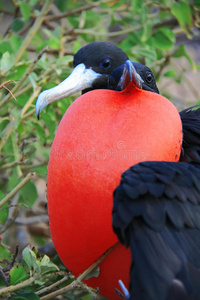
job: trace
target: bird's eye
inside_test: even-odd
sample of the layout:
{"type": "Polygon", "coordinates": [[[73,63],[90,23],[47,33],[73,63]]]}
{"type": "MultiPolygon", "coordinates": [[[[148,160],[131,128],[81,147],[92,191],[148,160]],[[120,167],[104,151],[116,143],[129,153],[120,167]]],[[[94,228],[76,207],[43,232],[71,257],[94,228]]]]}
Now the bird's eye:
{"type": "Polygon", "coordinates": [[[151,73],[147,73],[146,78],[147,82],[150,83],[152,81],[153,77],[151,73]]]}
{"type": "Polygon", "coordinates": [[[111,66],[111,62],[110,58],[107,58],[103,60],[100,64],[101,69],[107,69],[111,66]]]}

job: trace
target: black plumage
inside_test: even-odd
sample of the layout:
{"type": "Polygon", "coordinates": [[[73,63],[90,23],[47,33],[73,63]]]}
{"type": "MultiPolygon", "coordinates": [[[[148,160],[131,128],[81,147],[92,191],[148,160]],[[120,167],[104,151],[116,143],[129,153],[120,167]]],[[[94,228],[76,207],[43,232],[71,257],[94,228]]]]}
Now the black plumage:
{"type": "Polygon", "coordinates": [[[191,162],[200,162],[200,108],[199,106],[195,106],[186,109],[180,112],[181,122],[182,120],[183,132],[183,137],[182,150],[181,154],[180,161],[191,162]]]}
{"type": "Polygon", "coordinates": [[[150,300],[181,299],[200,299],[200,197],[200,169],[199,164],[179,162],[168,162],[148,161],[135,165],[123,173],[120,185],[117,188],[114,193],[113,220],[113,228],[118,237],[121,242],[131,249],[132,259],[130,279],[130,299],[150,300]]]}

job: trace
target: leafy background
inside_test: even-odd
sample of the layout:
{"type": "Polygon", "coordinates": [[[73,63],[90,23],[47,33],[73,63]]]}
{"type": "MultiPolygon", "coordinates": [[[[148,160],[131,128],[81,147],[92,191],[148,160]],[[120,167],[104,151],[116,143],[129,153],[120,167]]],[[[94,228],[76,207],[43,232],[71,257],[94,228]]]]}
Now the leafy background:
{"type": "Polygon", "coordinates": [[[63,298],[72,299],[91,299],[87,291],[94,293],[81,283],[82,277],[74,281],[73,275],[69,274],[57,257],[51,243],[46,202],[46,179],[48,158],[51,145],[59,122],[67,108],[76,97],[69,97],[51,105],[42,111],[40,121],[36,120],[35,105],[37,97],[41,91],[52,87],[68,76],[72,70],[73,54],[85,44],[99,40],[112,42],[120,46],[128,55],[131,60],[141,62],[149,66],[153,70],[159,87],[160,93],[166,96],[180,109],[199,103],[200,99],[199,81],[200,59],[200,1],[181,1],[163,0],[159,1],[141,0],[124,1],[106,0],[93,1],[89,0],[76,1],[48,0],[5,1],[0,0],[0,239],[0,299],[54,299],[61,293],[63,298]],[[82,292],[76,290],[74,282],[78,285],[82,292]],[[58,291],[57,295],[53,294],[54,290],[58,291]]]}

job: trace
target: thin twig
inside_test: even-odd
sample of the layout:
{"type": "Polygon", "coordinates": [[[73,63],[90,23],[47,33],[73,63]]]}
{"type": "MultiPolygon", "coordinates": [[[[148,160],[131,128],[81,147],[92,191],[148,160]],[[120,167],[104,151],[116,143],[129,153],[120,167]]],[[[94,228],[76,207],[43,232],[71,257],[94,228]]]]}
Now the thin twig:
{"type": "Polygon", "coordinates": [[[23,119],[25,114],[35,99],[35,97],[36,99],[41,91],[41,87],[40,87],[36,89],[31,96],[27,102],[24,106],[21,112],[21,118],[23,119]]]}
{"type": "MultiPolygon", "coordinates": [[[[46,51],[48,51],[48,47],[44,47],[38,55],[36,59],[35,59],[33,63],[30,64],[30,65],[22,77],[17,83],[13,89],[11,91],[13,95],[14,95],[16,91],[20,88],[26,79],[30,74],[33,70],[37,62],[46,51]]],[[[1,107],[8,102],[11,98],[11,94],[9,94],[4,97],[4,98],[0,103],[0,107],[1,107]]],[[[32,87],[32,85],[29,86],[32,87]]]]}
{"type": "Polygon", "coordinates": [[[20,225],[28,225],[37,224],[41,222],[43,222],[48,223],[49,219],[47,215],[40,215],[38,216],[30,217],[26,218],[22,218],[18,217],[15,221],[15,224],[20,225]]]}
{"type": "Polygon", "coordinates": [[[94,30],[90,29],[73,29],[74,33],[79,34],[85,34],[98,36],[115,37],[135,32],[139,30],[144,27],[142,25],[138,25],[138,26],[133,27],[118,31],[110,32],[98,32],[94,30]]]}
{"type": "Polygon", "coordinates": [[[0,279],[1,277],[6,286],[10,285],[9,284],[5,274],[4,273],[3,269],[0,265],[0,279]]]}
{"type": "Polygon", "coordinates": [[[45,21],[50,22],[48,21],[53,21],[68,17],[82,12],[85,11],[90,10],[95,7],[99,6],[102,3],[109,2],[112,0],[102,0],[100,1],[94,2],[93,4],[87,5],[76,9],[69,12],[63,13],[57,15],[49,16],[45,18],[45,21]]]}
{"type": "Polygon", "coordinates": [[[30,278],[15,285],[10,286],[2,289],[0,291],[0,297],[12,292],[13,292],[22,288],[24,288],[31,285],[35,280],[35,278],[34,277],[30,277],[30,278]]]}
{"type": "Polygon", "coordinates": [[[15,166],[22,165],[26,165],[27,163],[27,161],[23,160],[25,161],[15,161],[10,163],[6,163],[6,164],[0,166],[0,169],[3,170],[11,168],[14,168],[15,166]]]}
{"type": "Polygon", "coordinates": [[[78,287],[81,281],[90,273],[100,264],[103,260],[116,246],[119,242],[118,242],[110,248],[96,261],[86,270],[74,281],[70,284],[65,287],[58,290],[42,297],[39,299],[44,300],[48,300],[54,298],[58,296],[74,289],[78,287]]]}
{"type": "Polygon", "coordinates": [[[23,115],[22,120],[23,120],[29,117],[35,113],[35,108],[31,110],[30,111],[23,115]]]}
{"type": "Polygon", "coordinates": [[[16,245],[15,253],[14,253],[12,258],[8,265],[5,267],[3,269],[4,272],[10,271],[12,269],[15,262],[16,258],[18,254],[19,249],[19,245],[16,245]]]}
{"type": "Polygon", "coordinates": [[[64,277],[60,280],[59,280],[53,284],[46,287],[40,290],[35,292],[36,295],[41,295],[41,294],[49,292],[51,290],[65,281],[69,279],[69,276],[66,276],[64,277]]]}
{"type": "MultiPolygon", "coordinates": [[[[28,165],[27,164],[23,166],[22,165],[22,170],[25,171],[30,169],[30,168],[34,169],[33,168],[35,169],[39,167],[47,166],[48,162],[48,160],[43,160],[45,161],[35,164],[37,163],[28,165]]],[[[35,110],[34,111],[35,113],[35,110]]]]}
{"type": "Polygon", "coordinates": [[[36,176],[36,173],[28,173],[26,177],[9,193],[0,201],[0,207],[1,207],[13,197],[15,193],[19,191],[25,184],[36,176]]]}
{"type": "Polygon", "coordinates": [[[18,204],[19,196],[19,194],[15,194],[12,198],[9,206],[1,208],[0,207],[0,211],[4,209],[9,209],[9,211],[7,219],[5,223],[4,224],[0,226],[0,234],[3,234],[14,222],[18,215],[19,211],[19,206],[22,204],[18,204]]]}
{"type": "Polygon", "coordinates": [[[158,79],[161,75],[164,69],[169,63],[171,58],[170,55],[167,55],[165,58],[165,60],[163,62],[160,66],[160,68],[155,77],[156,80],[158,80],[158,79]]]}

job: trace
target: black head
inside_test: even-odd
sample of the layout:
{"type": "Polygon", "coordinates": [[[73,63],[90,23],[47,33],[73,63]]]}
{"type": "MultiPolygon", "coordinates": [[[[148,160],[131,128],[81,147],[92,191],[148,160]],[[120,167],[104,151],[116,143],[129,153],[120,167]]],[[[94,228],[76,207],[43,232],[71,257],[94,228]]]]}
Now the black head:
{"type": "Polygon", "coordinates": [[[115,45],[107,42],[93,42],[81,48],[74,56],[74,62],[73,60],[74,69],[79,63],[84,63],[85,67],[89,69],[90,68],[96,72],[102,74],[111,74],[112,71],[124,63],[128,59],[127,55],[123,52],[124,51],[115,45]]]}
{"type": "MultiPolygon", "coordinates": [[[[142,79],[143,80],[142,85],[142,89],[150,91],[157,93],[159,93],[159,91],[157,87],[155,79],[151,70],[151,69],[144,65],[139,63],[133,62],[132,63],[137,73],[142,79]]],[[[123,89],[120,84],[119,85],[125,66],[125,64],[122,65],[114,70],[113,71],[109,77],[108,89],[117,90],[119,91],[123,89]]]]}
{"type": "Polygon", "coordinates": [[[42,92],[39,96],[37,100],[36,107],[36,113],[38,117],[42,108],[53,102],[81,91],[83,93],[95,89],[108,89],[108,78],[112,71],[121,65],[125,63],[128,58],[127,56],[120,48],[113,44],[105,42],[94,42],[85,46],[78,51],[74,56],[74,69],[69,77],[67,78],[57,86],[51,89],[42,92]]]}
{"type": "Polygon", "coordinates": [[[99,77],[93,81],[91,87],[83,90],[82,93],[88,92],[90,90],[97,89],[108,88],[108,75],[110,75],[112,71],[124,63],[128,58],[126,54],[118,47],[112,43],[104,42],[93,42],[81,48],[74,56],[74,60],[73,62],[74,68],[79,64],[83,63],[87,69],[91,69],[98,73],[104,76],[99,77]]]}

